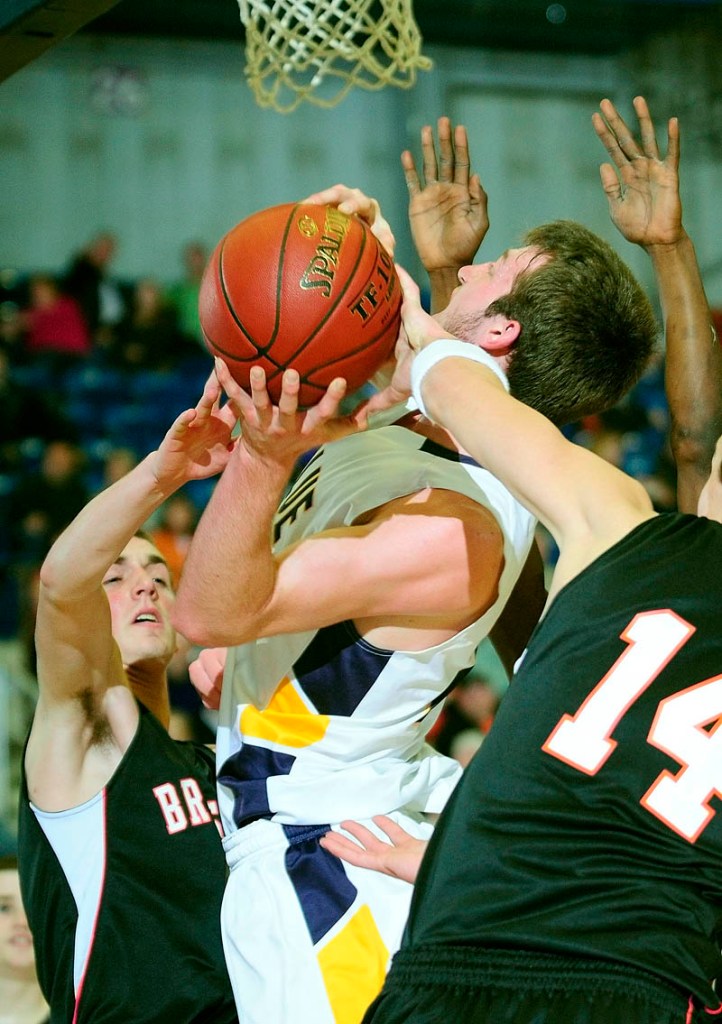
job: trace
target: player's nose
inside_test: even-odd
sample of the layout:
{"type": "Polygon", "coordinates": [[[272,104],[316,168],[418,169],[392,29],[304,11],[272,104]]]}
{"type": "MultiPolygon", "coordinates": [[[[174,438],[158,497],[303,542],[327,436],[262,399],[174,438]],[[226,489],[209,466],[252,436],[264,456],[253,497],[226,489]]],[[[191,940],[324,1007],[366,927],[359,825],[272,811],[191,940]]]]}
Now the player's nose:
{"type": "Polygon", "coordinates": [[[489,268],[493,265],[487,261],[486,263],[468,265],[461,268],[458,273],[459,281],[464,284],[489,274],[489,268]]]}
{"type": "Polygon", "coordinates": [[[139,572],[133,582],[133,592],[138,594],[142,593],[153,594],[157,593],[157,587],[156,582],[152,575],[144,572],[139,572]]]}

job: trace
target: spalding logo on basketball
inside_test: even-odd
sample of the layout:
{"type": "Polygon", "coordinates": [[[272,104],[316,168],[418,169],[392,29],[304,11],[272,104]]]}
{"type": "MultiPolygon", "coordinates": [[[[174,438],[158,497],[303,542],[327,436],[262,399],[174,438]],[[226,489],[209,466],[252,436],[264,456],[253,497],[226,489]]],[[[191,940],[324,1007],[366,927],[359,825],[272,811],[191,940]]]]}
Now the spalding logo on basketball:
{"type": "Polygon", "coordinates": [[[261,365],[266,372],[269,394],[277,402],[284,368],[293,367],[301,377],[299,404],[306,407],[316,403],[334,377],[345,377],[349,394],[366,382],[393,353],[400,326],[401,287],[391,258],[364,221],[329,206],[306,204],[285,204],[259,211],[240,222],[221,239],[208,262],[200,286],[199,317],[208,350],[226,362],[233,377],[247,389],[251,366],[261,365]]]}

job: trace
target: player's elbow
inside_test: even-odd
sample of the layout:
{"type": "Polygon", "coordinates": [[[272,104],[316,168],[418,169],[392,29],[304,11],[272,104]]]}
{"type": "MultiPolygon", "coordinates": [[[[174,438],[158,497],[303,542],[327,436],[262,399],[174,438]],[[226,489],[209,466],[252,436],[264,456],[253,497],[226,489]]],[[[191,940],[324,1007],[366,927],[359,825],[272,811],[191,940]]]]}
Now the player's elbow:
{"type": "Polygon", "coordinates": [[[175,630],[194,646],[205,647],[231,647],[247,642],[255,637],[253,632],[243,628],[243,623],[229,618],[228,611],[209,613],[200,606],[200,602],[192,607],[179,601],[176,605],[172,614],[172,622],[175,630]]]}
{"type": "Polygon", "coordinates": [[[38,579],[39,587],[47,593],[51,593],[55,591],[62,577],[56,564],[51,551],[45,558],[40,568],[38,575],[38,579]]]}
{"type": "Polygon", "coordinates": [[[715,424],[714,429],[711,425],[707,425],[708,429],[694,431],[674,425],[670,433],[670,445],[677,470],[697,471],[704,479],[709,473],[716,442],[719,435],[715,424]]]}
{"type": "Polygon", "coordinates": [[[218,637],[219,631],[214,620],[178,601],[172,613],[172,623],[176,631],[186,639],[190,644],[202,647],[209,647],[226,646],[226,640],[218,637]]]}
{"type": "Polygon", "coordinates": [[[56,604],[68,600],[72,600],[87,590],[87,583],[85,579],[79,579],[66,562],[61,553],[54,546],[46,556],[39,569],[38,578],[39,597],[56,604]]]}

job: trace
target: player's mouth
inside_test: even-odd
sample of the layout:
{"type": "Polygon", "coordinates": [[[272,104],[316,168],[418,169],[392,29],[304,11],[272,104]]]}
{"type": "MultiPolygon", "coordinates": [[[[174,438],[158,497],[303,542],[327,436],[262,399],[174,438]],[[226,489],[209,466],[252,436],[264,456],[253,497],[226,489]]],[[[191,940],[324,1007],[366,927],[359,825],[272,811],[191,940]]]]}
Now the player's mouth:
{"type": "Polygon", "coordinates": [[[160,618],[154,611],[141,611],[133,620],[133,624],[160,624],[160,618]]]}
{"type": "Polygon", "coordinates": [[[16,948],[26,949],[32,947],[32,939],[29,933],[22,933],[11,936],[10,945],[16,948]]]}

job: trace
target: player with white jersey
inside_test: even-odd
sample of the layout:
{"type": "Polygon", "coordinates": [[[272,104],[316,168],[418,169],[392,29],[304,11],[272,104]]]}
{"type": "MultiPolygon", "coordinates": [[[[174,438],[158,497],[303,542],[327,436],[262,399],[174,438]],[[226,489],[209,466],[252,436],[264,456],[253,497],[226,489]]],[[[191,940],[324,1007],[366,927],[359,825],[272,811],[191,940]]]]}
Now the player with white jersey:
{"type": "Polygon", "coordinates": [[[318,840],[350,812],[362,819],[389,812],[418,836],[430,835],[427,813],[439,813],[462,772],[458,762],[434,752],[424,740],[451,685],[474,664],[476,648],[489,631],[527,558],[535,522],[485,469],[401,425],[391,425],[326,446],[313,457],[280,506],[273,525],[276,554],[307,537],[357,522],[382,502],[433,487],[462,494],[492,512],[504,535],[503,562],[496,599],[482,615],[447,639],[419,650],[389,650],[364,639],[351,619],[312,630],[278,635],[229,650],[217,738],[220,804],[231,871],[223,912],[226,949],[244,964],[237,986],[244,1020],[355,1020],[384,978],[390,956],[397,947],[408,911],[412,887],[403,881],[344,867],[321,847],[318,840]],[[251,994],[249,976],[261,979],[269,956],[282,960],[283,987],[259,985],[251,994]],[[368,966],[351,991],[345,981],[363,956],[368,966]],[[330,1006],[325,1016],[318,1010],[327,999],[330,1006]]]}

